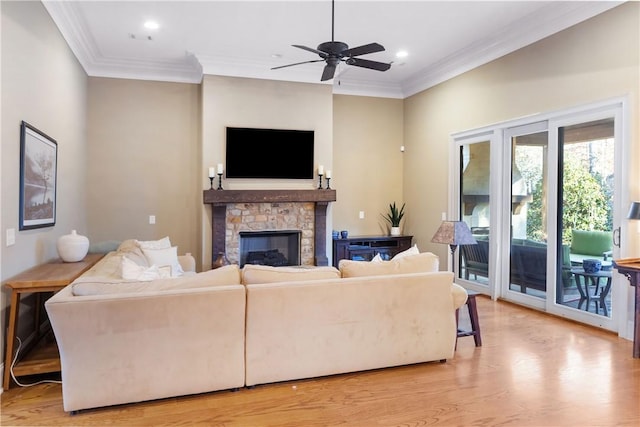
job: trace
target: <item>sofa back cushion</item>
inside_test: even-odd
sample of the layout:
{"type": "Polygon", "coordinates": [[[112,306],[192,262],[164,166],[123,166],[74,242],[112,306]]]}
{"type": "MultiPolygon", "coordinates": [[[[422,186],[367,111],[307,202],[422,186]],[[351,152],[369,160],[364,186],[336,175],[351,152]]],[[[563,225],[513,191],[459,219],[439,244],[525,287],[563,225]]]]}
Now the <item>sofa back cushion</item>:
{"type": "Polygon", "coordinates": [[[243,267],[241,280],[243,285],[254,284],[271,283],[295,281],[333,279],[340,278],[340,271],[333,267],[315,267],[311,268],[301,267],[278,267],[259,265],[247,264],[243,267]]]}
{"type": "Polygon", "coordinates": [[[438,271],[439,265],[439,258],[434,254],[430,252],[426,252],[415,255],[410,255],[388,261],[376,262],[353,261],[344,259],[339,262],[340,273],[343,278],[352,277],[361,277],[413,273],[433,272],[438,271]]]}
{"type": "Polygon", "coordinates": [[[87,278],[83,280],[82,276],[72,283],[73,294],[77,296],[104,295],[110,294],[165,291],[170,290],[188,289],[232,285],[236,285],[240,284],[240,271],[237,265],[234,264],[203,272],[191,275],[187,275],[177,278],[160,279],[149,281],[123,281],[113,282],[99,281],[99,278],[87,278]]]}
{"type": "Polygon", "coordinates": [[[601,257],[603,253],[612,250],[612,233],[608,231],[598,231],[576,230],[572,230],[571,253],[597,256],[601,257]]]}

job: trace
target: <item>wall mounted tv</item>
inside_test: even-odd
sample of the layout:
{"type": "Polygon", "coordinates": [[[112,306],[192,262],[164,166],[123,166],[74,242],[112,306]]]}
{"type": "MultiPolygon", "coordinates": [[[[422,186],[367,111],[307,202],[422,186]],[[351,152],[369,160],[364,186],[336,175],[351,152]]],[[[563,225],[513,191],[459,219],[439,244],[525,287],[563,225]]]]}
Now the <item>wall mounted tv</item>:
{"type": "Polygon", "coordinates": [[[314,179],[314,131],[300,130],[264,129],[231,127],[226,127],[226,178],[261,178],[284,179],[314,179]]]}

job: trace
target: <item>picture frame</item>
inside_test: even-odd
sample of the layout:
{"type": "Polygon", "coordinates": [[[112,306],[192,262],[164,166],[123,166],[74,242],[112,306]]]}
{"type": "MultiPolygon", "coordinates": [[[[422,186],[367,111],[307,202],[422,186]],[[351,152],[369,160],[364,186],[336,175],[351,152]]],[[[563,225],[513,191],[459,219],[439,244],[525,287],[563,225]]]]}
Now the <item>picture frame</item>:
{"type": "Polygon", "coordinates": [[[57,168],[57,144],[55,140],[26,122],[22,120],[20,130],[20,184],[19,229],[24,230],[55,226],[56,220],[57,168]]]}

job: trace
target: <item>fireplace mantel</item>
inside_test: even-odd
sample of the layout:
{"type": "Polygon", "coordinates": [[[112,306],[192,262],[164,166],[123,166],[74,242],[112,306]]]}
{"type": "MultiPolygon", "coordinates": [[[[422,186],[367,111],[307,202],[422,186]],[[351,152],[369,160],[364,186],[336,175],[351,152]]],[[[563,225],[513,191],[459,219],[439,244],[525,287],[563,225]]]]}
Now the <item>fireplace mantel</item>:
{"type": "Polygon", "coordinates": [[[328,258],[326,252],[326,240],[327,236],[326,221],[327,208],[329,203],[337,200],[336,190],[330,189],[302,190],[218,190],[210,189],[203,192],[204,204],[212,205],[212,263],[219,253],[226,251],[226,210],[227,204],[242,203],[306,203],[311,202],[315,204],[314,227],[314,265],[323,266],[328,265],[328,258]]]}
{"type": "Polygon", "coordinates": [[[233,203],[266,203],[289,202],[331,202],[336,201],[336,190],[331,189],[327,190],[321,190],[204,190],[204,204],[216,204],[220,203],[224,204],[233,203]]]}

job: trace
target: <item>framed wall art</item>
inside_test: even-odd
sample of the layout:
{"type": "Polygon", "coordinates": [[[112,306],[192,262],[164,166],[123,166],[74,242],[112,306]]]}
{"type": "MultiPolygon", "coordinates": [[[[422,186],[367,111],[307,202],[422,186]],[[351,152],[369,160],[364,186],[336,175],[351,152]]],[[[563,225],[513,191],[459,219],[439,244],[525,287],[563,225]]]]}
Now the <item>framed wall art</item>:
{"type": "Polygon", "coordinates": [[[57,155],[57,142],[53,139],[22,120],[21,127],[20,144],[20,198],[19,229],[23,230],[54,226],[56,219],[57,155]]]}

